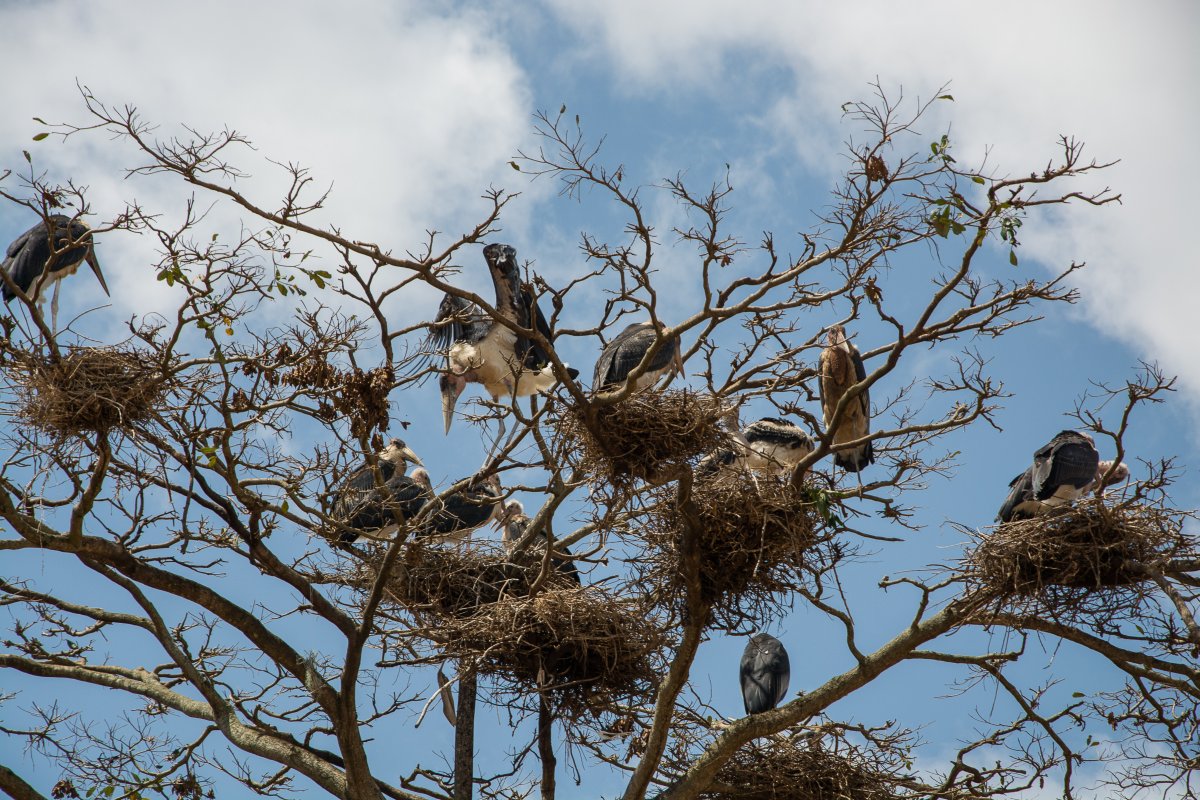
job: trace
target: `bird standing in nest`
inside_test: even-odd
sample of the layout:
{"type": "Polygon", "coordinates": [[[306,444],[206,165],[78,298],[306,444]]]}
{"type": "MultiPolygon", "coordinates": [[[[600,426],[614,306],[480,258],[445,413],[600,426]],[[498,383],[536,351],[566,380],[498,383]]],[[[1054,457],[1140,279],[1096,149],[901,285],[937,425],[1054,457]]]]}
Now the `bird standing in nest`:
{"type": "Polygon", "coordinates": [[[996,517],[999,522],[1027,519],[1044,514],[1054,508],[1069,505],[1090,492],[1102,490],[1108,486],[1127,480],[1130,473],[1126,464],[1100,460],[1093,438],[1079,431],[1064,430],[1035,452],[1032,465],[1010,482],[1010,490],[996,517]]]}
{"type": "Polygon", "coordinates": [[[709,476],[729,470],[747,470],[774,475],[784,475],[816,448],[811,436],[796,424],[780,418],[762,418],[743,427],[734,436],[734,446],[722,448],[701,460],[696,471],[698,476],[709,476]]]}
{"type": "Polygon", "coordinates": [[[401,439],[393,438],[376,456],[375,464],[366,461],[347,476],[335,493],[330,514],[351,530],[340,533],[339,542],[348,546],[360,537],[359,531],[378,531],[380,536],[386,536],[396,531],[399,525],[397,519],[406,520],[414,517],[433,496],[427,472],[422,468],[414,471],[412,477],[406,474],[409,462],[423,467],[423,462],[401,439]]]}
{"type": "MultiPolygon", "coordinates": [[[[866,380],[866,371],[858,350],[848,339],[843,325],[835,324],[828,330],[828,344],[822,351],[819,362],[821,403],[826,427],[831,428],[838,404],[852,386],[866,380]]],[[[848,471],[857,473],[875,460],[871,441],[849,448],[838,449],[840,445],[868,436],[870,432],[870,401],[868,389],[864,388],[848,401],[833,433],[834,464],[848,471]]]]}
{"type": "MultiPolygon", "coordinates": [[[[624,384],[628,377],[643,361],[665,328],[663,323],[647,322],[629,324],[603,350],[595,366],[592,387],[593,392],[618,389],[624,384]]],[[[645,372],[634,381],[633,392],[653,385],[664,376],[684,373],[679,337],[674,337],[672,341],[666,342],[648,364],[645,372]]]]}
{"type": "MultiPolygon", "coordinates": [[[[510,554],[515,546],[524,536],[531,521],[524,511],[523,504],[516,500],[511,500],[504,504],[504,509],[498,522],[502,527],[502,544],[510,554]]],[[[569,550],[563,545],[553,545],[551,560],[555,570],[576,586],[582,585],[578,569],[569,550]]],[[[543,550],[548,545],[549,537],[544,527],[540,531],[539,544],[543,550]]]]}
{"type": "Polygon", "coordinates": [[[7,276],[0,286],[0,294],[6,303],[17,297],[17,288],[35,302],[44,303],[47,284],[54,283],[52,304],[52,329],[57,330],[58,297],[62,279],[75,273],[86,260],[107,296],[109,292],[95,253],[91,230],[82,220],[59,214],[51,214],[13,241],[8,248],[5,259],[0,267],[7,276]]]}

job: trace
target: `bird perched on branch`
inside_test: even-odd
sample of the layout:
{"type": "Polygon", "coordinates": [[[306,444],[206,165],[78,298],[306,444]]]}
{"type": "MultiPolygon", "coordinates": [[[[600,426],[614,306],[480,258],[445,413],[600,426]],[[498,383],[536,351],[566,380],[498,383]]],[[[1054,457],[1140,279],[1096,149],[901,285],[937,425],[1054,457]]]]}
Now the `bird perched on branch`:
{"type": "Polygon", "coordinates": [[[428,537],[443,540],[459,540],[467,538],[477,529],[500,518],[503,508],[503,493],[497,476],[493,475],[487,478],[474,480],[465,487],[433,500],[431,508],[426,511],[427,516],[424,521],[419,521],[415,533],[419,537],[428,537]]]}
{"type": "Polygon", "coordinates": [[[1053,508],[1068,505],[1089,493],[1128,479],[1130,473],[1126,464],[1100,460],[1093,438],[1079,431],[1063,430],[1033,455],[1033,464],[1009,483],[1010,490],[996,517],[999,522],[1027,519],[1046,513],[1053,508]]]}
{"type": "Polygon", "coordinates": [[[786,695],[790,681],[790,666],[788,654],[780,641],[769,634],[761,633],[751,637],[743,653],[740,664],[740,681],[746,714],[762,713],[776,707],[786,695]]]}
{"type": "Polygon", "coordinates": [[[52,328],[56,328],[60,282],[64,278],[75,273],[80,265],[85,262],[90,266],[106,295],[110,295],[95,253],[91,230],[82,220],[59,214],[52,214],[25,232],[10,244],[1,268],[11,281],[4,279],[0,292],[6,304],[18,295],[13,287],[25,293],[32,301],[42,303],[49,283],[54,283],[52,304],[52,328]]]}
{"type": "MultiPolygon", "coordinates": [[[[822,351],[819,362],[821,404],[827,429],[832,427],[836,407],[852,386],[866,379],[865,367],[857,348],[848,340],[843,325],[835,324],[828,330],[828,344],[822,351]]],[[[844,443],[862,438],[870,434],[870,402],[868,389],[863,388],[857,395],[849,399],[834,430],[832,443],[835,448],[844,443]]],[[[835,451],[833,457],[835,464],[850,472],[858,472],[874,461],[872,442],[868,442],[854,447],[835,451]]]]}
{"type": "MultiPolygon", "coordinates": [[[[450,429],[457,400],[469,382],[482,384],[495,402],[506,396],[524,397],[547,391],[557,382],[546,347],[530,338],[520,335],[466,299],[446,293],[433,322],[427,342],[433,352],[445,353],[445,370],[439,378],[445,432],[450,429]]],[[[494,286],[496,312],[504,319],[523,329],[536,330],[549,342],[553,335],[529,285],[521,282],[515,248],[504,244],[489,244],[483,251],[494,286]]],[[[578,376],[578,370],[567,367],[567,373],[572,379],[578,376]]],[[[501,417],[499,434],[503,437],[504,421],[501,417]]]]}
{"type": "MultiPolygon", "coordinates": [[[[639,366],[666,327],[661,323],[643,322],[630,324],[614,338],[604,349],[595,366],[592,387],[593,392],[620,388],[632,372],[639,366]]],[[[636,379],[633,390],[637,391],[653,385],[665,375],[684,374],[679,338],[675,336],[671,341],[665,342],[648,364],[645,372],[636,379]]]]}
{"type": "MultiPolygon", "coordinates": [[[[512,550],[525,535],[531,520],[524,512],[523,504],[516,500],[510,500],[504,506],[504,510],[499,521],[502,526],[502,542],[506,550],[511,554],[512,550]]],[[[582,584],[578,569],[568,549],[561,545],[554,545],[550,560],[556,571],[568,578],[574,585],[581,586],[582,584]]],[[[543,550],[548,542],[549,537],[544,527],[540,531],[539,544],[543,550]]]]}
{"type": "MultiPolygon", "coordinates": [[[[406,474],[409,462],[423,468],[423,462],[402,440],[394,438],[377,455],[375,464],[366,461],[347,476],[333,498],[331,515],[348,527],[357,531],[379,531],[381,537],[394,533],[401,521],[413,518],[433,496],[427,472],[422,468],[415,470],[412,476],[406,474]]],[[[339,538],[342,544],[351,544],[360,534],[351,531],[344,531],[339,538]]]]}

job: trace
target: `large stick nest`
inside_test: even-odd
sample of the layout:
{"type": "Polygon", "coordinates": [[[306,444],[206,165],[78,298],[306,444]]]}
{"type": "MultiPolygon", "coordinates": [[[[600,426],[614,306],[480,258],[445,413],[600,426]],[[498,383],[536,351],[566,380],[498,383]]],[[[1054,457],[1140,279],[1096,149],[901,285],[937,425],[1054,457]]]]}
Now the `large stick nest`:
{"type": "Polygon", "coordinates": [[[779,614],[801,584],[806,570],[817,557],[815,546],[822,541],[821,518],[810,496],[810,487],[795,488],[788,481],[745,473],[726,473],[714,479],[694,482],[690,502],[680,505],[675,490],[663,490],[640,532],[650,551],[637,562],[645,585],[656,587],[654,601],[678,610],[686,607],[689,567],[694,561],[700,602],[711,609],[711,623],[724,630],[739,631],[779,614]]]}
{"type": "Polygon", "coordinates": [[[856,750],[840,753],[784,737],[776,737],[742,746],[719,770],[712,786],[699,797],[711,800],[734,798],[741,800],[891,800],[897,797],[897,778],[891,771],[881,768],[856,750]]]}
{"type": "Polygon", "coordinates": [[[657,482],[671,476],[676,468],[689,460],[718,449],[729,438],[718,423],[725,407],[719,397],[695,392],[647,389],[631,395],[622,401],[606,406],[583,407],[572,405],[556,410],[552,417],[560,449],[577,469],[596,480],[623,486],[635,479],[657,482]]]}
{"type": "Polygon", "coordinates": [[[1197,542],[1182,531],[1182,516],[1176,512],[1142,505],[1107,506],[1097,499],[1039,517],[1006,523],[979,535],[979,542],[964,556],[965,573],[977,584],[992,591],[1003,602],[1056,609],[1077,605],[1093,595],[1109,597],[1122,592],[1137,592],[1139,585],[1152,580],[1156,569],[1170,559],[1196,554],[1197,542]]]}
{"type": "Polygon", "coordinates": [[[29,353],[12,353],[12,373],[20,399],[19,414],[41,430],[62,436],[93,432],[106,432],[115,428],[127,429],[152,417],[160,406],[168,387],[168,377],[164,372],[161,358],[145,350],[115,347],[105,348],[77,347],[64,351],[61,358],[55,359],[29,353]]]}
{"type": "Polygon", "coordinates": [[[435,643],[445,658],[467,662],[480,674],[497,676],[522,691],[547,690],[558,713],[574,717],[619,699],[644,698],[654,689],[660,669],[656,655],[666,644],[666,633],[632,603],[613,598],[597,587],[578,587],[541,558],[535,549],[516,563],[495,551],[462,552],[417,544],[411,546],[388,580],[389,597],[403,606],[421,626],[421,635],[435,643]]]}

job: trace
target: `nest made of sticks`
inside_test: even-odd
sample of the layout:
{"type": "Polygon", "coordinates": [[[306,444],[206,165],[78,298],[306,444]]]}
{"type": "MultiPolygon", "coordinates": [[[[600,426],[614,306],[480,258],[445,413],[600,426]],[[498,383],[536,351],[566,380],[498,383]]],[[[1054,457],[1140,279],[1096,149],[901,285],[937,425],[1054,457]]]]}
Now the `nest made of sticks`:
{"type": "Polygon", "coordinates": [[[1052,586],[1089,590],[1128,586],[1151,579],[1144,567],[1186,551],[1189,539],[1182,533],[1177,514],[1148,506],[1131,505],[1111,507],[1093,499],[1048,515],[1006,523],[980,536],[979,542],[966,557],[968,572],[979,582],[1006,596],[1028,596],[1038,594],[1052,586]]]}
{"type": "MultiPolygon", "coordinates": [[[[666,633],[634,603],[617,599],[595,586],[580,587],[554,568],[544,569],[542,551],[534,549],[515,562],[494,547],[467,552],[417,543],[411,544],[388,580],[388,598],[404,607],[419,624],[423,636],[438,646],[442,657],[467,662],[480,674],[497,676],[521,691],[547,690],[557,713],[572,718],[613,700],[642,697],[652,691],[660,671],[655,655],[666,645],[666,633]]],[[[362,586],[378,573],[369,562],[352,580],[362,586]]]]}
{"type": "Polygon", "coordinates": [[[689,558],[694,558],[699,578],[700,600],[712,610],[711,624],[729,631],[744,630],[746,623],[755,626],[780,613],[800,585],[806,568],[817,556],[814,547],[827,539],[817,507],[809,498],[811,487],[793,487],[787,480],[738,472],[706,480],[699,479],[693,484],[690,503],[680,507],[674,490],[663,490],[639,532],[649,552],[637,561],[645,585],[655,587],[654,602],[676,609],[684,608],[689,558]],[[688,542],[688,529],[694,532],[694,541],[688,542]]]}
{"type": "Polygon", "coordinates": [[[901,795],[897,793],[898,777],[889,765],[877,763],[859,748],[843,747],[844,752],[834,752],[819,745],[792,738],[779,736],[752,742],[739,749],[718,771],[712,786],[699,796],[711,800],[734,798],[741,800],[891,800],[901,795]]]}
{"type": "Polygon", "coordinates": [[[560,449],[579,470],[595,479],[621,485],[635,479],[655,482],[670,476],[676,467],[693,458],[717,450],[729,438],[718,422],[725,410],[721,398],[686,390],[664,390],[646,389],[631,395],[622,401],[606,406],[584,407],[569,404],[551,415],[560,449]]]}
{"type": "Polygon", "coordinates": [[[20,414],[37,427],[56,435],[71,435],[89,432],[106,432],[115,428],[129,428],[152,417],[159,408],[168,388],[168,381],[160,357],[146,350],[116,347],[101,348],[77,347],[64,350],[61,358],[56,359],[28,353],[14,354],[11,364],[20,399],[20,414]]]}

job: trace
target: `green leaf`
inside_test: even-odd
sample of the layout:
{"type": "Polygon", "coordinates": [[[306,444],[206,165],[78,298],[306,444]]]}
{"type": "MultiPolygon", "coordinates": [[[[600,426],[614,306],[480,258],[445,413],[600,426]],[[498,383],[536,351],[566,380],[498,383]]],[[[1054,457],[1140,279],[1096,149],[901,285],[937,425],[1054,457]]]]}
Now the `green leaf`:
{"type": "Polygon", "coordinates": [[[565,103],[561,106],[559,114],[565,114],[567,107],[565,103]]]}
{"type": "Polygon", "coordinates": [[[281,507],[282,512],[286,513],[288,512],[290,507],[288,501],[285,500],[282,504],[281,507]]]}
{"type": "Polygon", "coordinates": [[[949,94],[938,95],[937,99],[942,100],[954,101],[954,97],[949,94]]]}
{"type": "Polygon", "coordinates": [[[514,161],[509,162],[510,167],[516,171],[520,172],[521,170],[520,165],[514,161]]]}
{"type": "Polygon", "coordinates": [[[1081,692],[1074,692],[1072,695],[1073,698],[1081,698],[1085,697],[1085,694],[1081,692]]]}
{"type": "Polygon", "coordinates": [[[1009,263],[1013,266],[1018,266],[1018,259],[1016,255],[1015,250],[1010,250],[1009,263]]]}
{"type": "Polygon", "coordinates": [[[985,179],[980,176],[973,176],[972,181],[977,184],[981,185],[985,184],[985,179]]]}
{"type": "Polygon", "coordinates": [[[32,138],[33,141],[41,141],[45,139],[49,136],[49,132],[41,132],[34,135],[32,138]]]}
{"type": "Polygon", "coordinates": [[[31,163],[31,156],[28,150],[22,150],[22,152],[27,162],[31,163]]]}
{"type": "Polygon", "coordinates": [[[48,124],[42,118],[35,116],[31,118],[34,119],[32,120],[41,124],[46,125],[48,124]]]}

